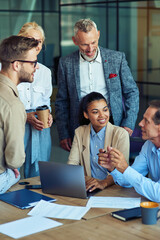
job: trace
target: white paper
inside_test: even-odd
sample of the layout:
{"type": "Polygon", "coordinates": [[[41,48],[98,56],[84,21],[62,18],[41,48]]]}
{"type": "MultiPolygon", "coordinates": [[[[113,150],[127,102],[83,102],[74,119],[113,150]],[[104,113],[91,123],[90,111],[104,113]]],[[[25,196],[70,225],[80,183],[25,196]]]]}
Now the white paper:
{"type": "Polygon", "coordinates": [[[90,197],[90,198],[87,204],[87,207],[94,208],[122,208],[127,209],[131,208],[138,207],[140,206],[141,198],[134,198],[116,197],[90,197]]]}
{"type": "Polygon", "coordinates": [[[35,217],[29,217],[11,222],[3,224],[0,225],[0,232],[9,236],[16,239],[19,238],[32,234],[42,231],[52,228],[62,225],[63,224],[56,221],[42,217],[38,216],[33,216],[35,217]]]}
{"type": "Polygon", "coordinates": [[[46,201],[42,200],[40,200],[40,201],[28,214],[28,215],[37,216],[50,217],[52,218],[65,219],[80,220],[86,213],[90,208],[86,207],[74,206],[65,205],[61,205],[53,203],[50,203],[46,201]]]}

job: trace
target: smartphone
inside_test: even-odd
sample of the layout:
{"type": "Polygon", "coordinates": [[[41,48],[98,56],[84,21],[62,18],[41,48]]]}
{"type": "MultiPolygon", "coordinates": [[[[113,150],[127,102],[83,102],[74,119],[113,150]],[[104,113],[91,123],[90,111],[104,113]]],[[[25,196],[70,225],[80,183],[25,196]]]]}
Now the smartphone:
{"type": "Polygon", "coordinates": [[[19,182],[20,185],[26,185],[30,183],[26,181],[25,181],[23,182],[19,182]]]}
{"type": "Polygon", "coordinates": [[[41,185],[26,185],[25,188],[28,189],[41,189],[41,185]]]}

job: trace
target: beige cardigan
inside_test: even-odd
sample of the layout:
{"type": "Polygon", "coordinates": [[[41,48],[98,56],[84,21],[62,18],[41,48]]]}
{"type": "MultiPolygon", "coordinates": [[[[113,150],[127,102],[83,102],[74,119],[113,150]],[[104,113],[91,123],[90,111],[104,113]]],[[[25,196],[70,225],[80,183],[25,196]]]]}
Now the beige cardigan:
{"type": "MultiPolygon", "coordinates": [[[[85,176],[91,176],[90,159],[90,134],[91,124],[87,125],[84,125],[79,127],[75,130],[75,134],[72,145],[68,160],[68,164],[79,165],[80,165],[84,166],[84,170],[85,176]]],[[[107,146],[113,147],[118,149],[119,150],[123,153],[127,162],[129,161],[129,135],[127,131],[123,128],[113,125],[109,122],[108,123],[106,129],[105,138],[104,149],[107,149],[107,146]]]]}

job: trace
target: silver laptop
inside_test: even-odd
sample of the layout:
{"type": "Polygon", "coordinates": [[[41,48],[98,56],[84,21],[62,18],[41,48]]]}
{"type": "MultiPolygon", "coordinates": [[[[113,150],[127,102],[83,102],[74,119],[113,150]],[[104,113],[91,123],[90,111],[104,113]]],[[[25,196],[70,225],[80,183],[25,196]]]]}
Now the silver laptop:
{"type": "Polygon", "coordinates": [[[86,192],[85,180],[83,167],[78,165],[71,165],[53,162],[47,162],[39,161],[40,180],[41,182],[42,191],[45,193],[64,196],[80,198],[87,198],[91,196],[100,191],[99,189],[94,190],[96,191],[90,192],[86,192]]]}

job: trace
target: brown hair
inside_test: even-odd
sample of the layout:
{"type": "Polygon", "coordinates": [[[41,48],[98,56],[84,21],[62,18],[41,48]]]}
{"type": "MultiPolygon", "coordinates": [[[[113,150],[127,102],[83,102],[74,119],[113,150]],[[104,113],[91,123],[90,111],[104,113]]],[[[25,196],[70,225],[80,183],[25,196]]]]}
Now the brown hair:
{"type": "Polygon", "coordinates": [[[24,60],[28,51],[32,49],[37,47],[39,43],[38,41],[32,38],[23,37],[19,36],[10,36],[10,37],[3,40],[0,45],[0,61],[2,64],[2,69],[8,69],[9,66],[12,61],[19,60],[24,60]]]}
{"type": "Polygon", "coordinates": [[[153,100],[149,103],[149,107],[157,109],[157,110],[154,115],[153,118],[152,118],[155,124],[155,125],[159,125],[160,123],[160,100],[153,100]]]}

